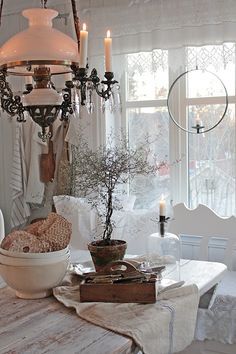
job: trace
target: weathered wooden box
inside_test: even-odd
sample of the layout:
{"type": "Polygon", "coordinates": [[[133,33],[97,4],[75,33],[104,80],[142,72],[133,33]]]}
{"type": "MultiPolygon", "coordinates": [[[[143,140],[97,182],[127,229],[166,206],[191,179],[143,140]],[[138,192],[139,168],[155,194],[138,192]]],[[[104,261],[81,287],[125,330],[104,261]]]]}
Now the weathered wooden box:
{"type": "Polygon", "coordinates": [[[107,302],[130,303],[156,303],[156,295],[155,282],[147,282],[137,283],[133,282],[127,283],[100,284],[86,283],[87,282],[83,281],[80,286],[80,302],[107,302]]]}

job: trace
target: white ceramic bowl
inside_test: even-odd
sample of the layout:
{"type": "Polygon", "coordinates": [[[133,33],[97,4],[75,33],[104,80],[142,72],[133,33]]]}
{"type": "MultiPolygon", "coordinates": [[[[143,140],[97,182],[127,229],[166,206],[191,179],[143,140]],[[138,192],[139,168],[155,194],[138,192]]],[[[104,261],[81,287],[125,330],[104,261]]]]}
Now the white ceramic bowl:
{"type": "Polygon", "coordinates": [[[6,250],[2,248],[0,248],[0,254],[7,255],[5,256],[10,256],[20,258],[31,258],[29,259],[36,258],[41,258],[39,259],[46,258],[52,258],[57,257],[61,255],[63,255],[68,252],[69,248],[69,246],[68,245],[65,249],[57,251],[52,252],[38,253],[33,253],[15,252],[6,250]]]}
{"type": "Polygon", "coordinates": [[[55,260],[53,264],[46,264],[34,266],[16,266],[0,264],[0,274],[4,280],[11,288],[15,290],[17,296],[21,298],[28,299],[37,299],[46,297],[52,295],[52,288],[58,286],[61,282],[65,275],[69,264],[69,258],[59,261],[55,260]]]}
{"type": "Polygon", "coordinates": [[[66,260],[70,258],[70,252],[68,249],[67,253],[60,255],[56,257],[48,258],[21,258],[3,255],[4,254],[0,254],[0,263],[5,265],[18,266],[33,266],[48,265],[53,264],[56,262],[60,262],[66,260]]]}

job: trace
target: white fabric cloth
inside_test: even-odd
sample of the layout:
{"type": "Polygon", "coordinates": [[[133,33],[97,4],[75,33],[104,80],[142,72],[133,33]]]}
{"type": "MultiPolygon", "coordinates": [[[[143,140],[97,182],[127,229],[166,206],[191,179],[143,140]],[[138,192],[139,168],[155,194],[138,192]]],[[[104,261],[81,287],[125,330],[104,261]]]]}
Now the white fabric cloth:
{"type": "Polygon", "coordinates": [[[193,340],[198,302],[199,300],[197,287],[194,285],[187,286],[177,289],[170,290],[158,295],[158,301],[154,304],[150,304],[118,303],[80,303],[79,290],[79,285],[77,280],[73,285],[69,283],[65,286],[56,287],[53,291],[54,296],[67,307],[73,307],[76,311],[79,317],[100,326],[131,337],[145,354],[169,354],[180,351],[189,345],[193,340]],[[189,311],[183,311],[186,307],[189,311]]]}
{"type": "Polygon", "coordinates": [[[115,224],[113,238],[124,240],[127,242],[127,253],[132,254],[148,254],[148,237],[149,235],[158,231],[157,215],[157,211],[153,209],[147,210],[126,210],[122,209],[124,210],[114,212],[114,218],[115,224]]]}
{"type": "Polygon", "coordinates": [[[55,155],[55,169],[54,176],[57,176],[58,174],[58,170],[59,164],[62,154],[64,142],[63,138],[64,134],[64,123],[58,120],[54,123],[53,131],[53,135],[52,139],[53,143],[53,151],[55,155]]]}
{"type": "Polygon", "coordinates": [[[40,180],[40,162],[39,164],[40,155],[46,147],[46,144],[37,136],[41,128],[29,118],[25,123],[15,123],[15,135],[13,151],[13,157],[11,175],[10,185],[12,192],[11,228],[15,228],[24,225],[27,221],[31,213],[30,204],[40,204],[43,202],[45,185],[40,180]]]}
{"type": "Polygon", "coordinates": [[[25,223],[30,214],[30,208],[25,199],[26,189],[26,168],[25,153],[23,139],[23,127],[21,123],[16,123],[16,132],[13,150],[13,156],[10,186],[12,189],[12,198],[11,221],[11,225],[13,228],[21,225],[25,223]]]}
{"type": "MultiPolygon", "coordinates": [[[[158,230],[158,223],[156,222],[157,214],[156,210],[132,210],[132,207],[134,200],[133,196],[127,197],[123,200],[123,206],[122,210],[114,210],[113,219],[115,223],[112,238],[121,239],[126,241],[128,245],[127,249],[127,253],[132,254],[143,254],[147,253],[147,237],[158,230]]],[[[54,203],[57,213],[64,217],[72,223],[72,234],[71,245],[76,248],[87,250],[87,244],[95,237],[102,235],[102,230],[96,212],[86,200],[82,198],[77,198],[69,196],[53,196],[54,203]]]]}
{"type": "Polygon", "coordinates": [[[80,123],[79,116],[78,116],[74,114],[72,116],[71,114],[68,130],[65,139],[68,143],[72,144],[75,146],[77,146],[79,142],[80,136],[81,138],[80,123]]]}
{"type": "Polygon", "coordinates": [[[218,341],[224,343],[231,344],[236,343],[236,290],[235,286],[236,282],[236,271],[228,271],[221,282],[218,286],[216,290],[208,309],[199,309],[198,312],[197,323],[195,335],[195,339],[202,341],[206,339],[218,341]]]}
{"type": "Polygon", "coordinates": [[[77,198],[70,196],[62,196],[54,196],[53,199],[54,203],[57,213],[64,217],[72,223],[72,229],[71,246],[77,249],[87,250],[87,245],[92,239],[94,235],[96,230],[97,219],[95,212],[91,208],[91,206],[87,203],[85,199],[81,198],[77,198]]]}
{"type": "Polygon", "coordinates": [[[40,180],[40,156],[43,152],[47,152],[47,143],[42,141],[39,137],[37,133],[41,132],[41,128],[38,124],[34,123],[29,116],[27,120],[23,125],[24,137],[24,149],[26,158],[27,178],[26,202],[34,204],[42,204],[44,197],[45,188],[45,184],[40,180]]]}

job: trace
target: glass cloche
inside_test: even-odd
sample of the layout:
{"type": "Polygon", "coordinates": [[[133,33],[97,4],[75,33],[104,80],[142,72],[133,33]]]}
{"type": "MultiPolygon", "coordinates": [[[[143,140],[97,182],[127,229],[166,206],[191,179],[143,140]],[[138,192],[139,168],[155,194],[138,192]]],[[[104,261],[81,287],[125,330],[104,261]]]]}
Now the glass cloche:
{"type": "Polygon", "coordinates": [[[165,270],[161,273],[163,278],[170,279],[176,281],[180,281],[180,257],[181,251],[180,240],[178,236],[174,234],[166,232],[169,217],[166,219],[166,207],[165,200],[162,198],[159,205],[159,222],[158,224],[159,228],[159,232],[151,234],[148,238],[148,262],[151,267],[156,266],[165,266],[165,270]]]}
{"type": "Polygon", "coordinates": [[[155,266],[160,266],[162,265],[166,267],[162,274],[163,278],[166,278],[178,281],[180,280],[180,241],[178,236],[174,234],[170,233],[166,233],[162,236],[159,232],[151,234],[148,238],[148,259],[149,263],[152,267],[155,266]]]}

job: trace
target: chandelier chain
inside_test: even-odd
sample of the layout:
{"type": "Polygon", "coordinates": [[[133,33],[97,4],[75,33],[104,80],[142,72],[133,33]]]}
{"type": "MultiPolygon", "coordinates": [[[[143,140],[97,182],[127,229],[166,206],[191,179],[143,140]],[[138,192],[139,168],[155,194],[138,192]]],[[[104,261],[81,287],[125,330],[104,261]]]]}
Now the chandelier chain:
{"type": "Polygon", "coordinates": [[[77,41],[78,45],[78,49],[80,49],[80,23],[79,18],[77,13],[76,2],[75,0],[71,0],[72,11],[73,13],[74,26],[76,34],[77,41]]]}
{"type": "Polygon", "coordinates": [[[4,0],[1,0],[0,7],[0,25],[1,27],[2,19],[2,14],[3,4],[4,0]]]}
{"type": "Polygon", "coordinates": [[[41,2],[42,8],[46,9],[47,7],[47,0],[41,0],[41,2]]]}

